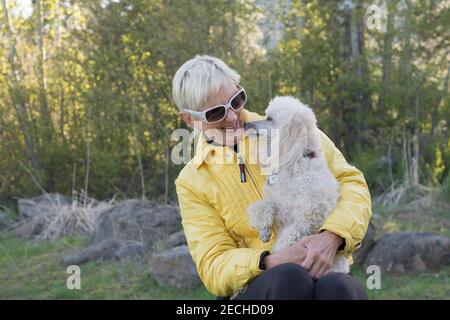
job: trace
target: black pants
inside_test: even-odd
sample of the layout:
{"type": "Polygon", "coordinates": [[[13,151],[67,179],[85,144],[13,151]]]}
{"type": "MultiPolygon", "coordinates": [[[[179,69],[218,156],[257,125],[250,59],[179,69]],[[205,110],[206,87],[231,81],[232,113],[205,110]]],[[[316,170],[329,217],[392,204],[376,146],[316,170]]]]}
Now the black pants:
{"type": "Polygon", "coordinates": [[[354,278],[348,274],[340,273],[329,273],[318,280],[314,281],[305,268],[293,263],[286,263],[275,267],[265,271],[250,283],[244,292],[241,293],[234,299],[239,300],[334,300],[367,300],[368,298],[363,286],[354,278]]]}

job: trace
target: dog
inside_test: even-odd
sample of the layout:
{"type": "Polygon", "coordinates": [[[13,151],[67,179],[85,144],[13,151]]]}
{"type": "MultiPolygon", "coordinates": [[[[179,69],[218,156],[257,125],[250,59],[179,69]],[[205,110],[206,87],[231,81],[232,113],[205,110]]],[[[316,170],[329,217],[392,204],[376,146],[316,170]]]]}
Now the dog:
{"type": "MultiPolygon", "coordinates": [[[[266,110],[267,119],[248,123],[245,128],[250,136],[255,136],[259,139],[269,139],[272,145],[278,140],[278,166],[269,173],[263,190],[264,198],[248,206],[247,211],[250,225],[258,231],[263,242],[269,242],[273,227],[278,237],[271,252],[277,252],[306,236],[316,234],[326,218],[336,206],[339,196],[339,183],[329,169],[320,148],[320,134],[314,112],[300,101],[293,97],[286,96],[273,98],[266,110]]],[[[348,273],[350,268],[344,255],[339,253],[335,258],[332,271],[348,273]]],[[[260,154],[267,154],[267,150],[260,150],[260,154]]]]}

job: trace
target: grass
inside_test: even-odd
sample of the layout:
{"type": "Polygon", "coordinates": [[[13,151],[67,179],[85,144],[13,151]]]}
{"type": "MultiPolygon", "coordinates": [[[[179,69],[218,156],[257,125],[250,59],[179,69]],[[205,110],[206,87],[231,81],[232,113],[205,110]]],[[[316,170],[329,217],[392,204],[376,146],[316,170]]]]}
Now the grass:
{"type": "MultiPolygon", "coordinates": [[[[67,237],[56,241],[49,242],[43,241],[31,243],[17,238],[11,234],[0,234],[0,299],[196,299],[215,299],[202,286],[191,290],[178,290],[160,286],[149,274],[147,267],[133,263],[107,262],[89,262],[81,266],[81,290],[69,290],[66,286],[66,280],[69,275],[66,270],[59,262],[64,255],[75,249],[84,247],[89,243],[86,238],[67,237]]],[[[450,267],[444,267],[439,272],[416,275],[407,275],[396,277],[381,275],[381,290],[367,290],[370,299],[450,299],[450,267]]],[[[351,271],[361,283],[365,284],[368,276],[361,268],[357,267],[351,271]]]]}
{"type": "Polygon", "coordinates": [[[407,204],[398,206],[394,208],[379,206],[373,208],[374,217],[373,221],[377,231],[377,236],[387,232],[398,232],[402,231],[421,232],[430,232],[450,237],[450,203],[441,201],[437,198],[434,198],[429,201],[430,203],[423,205],[411,206],[407,204]]]}
{"type": "MultiPolygon", "coordinates": [[[[69,290],[66,286],[67,277],[66,268],[60,264],[61,258],[74,250],[86,247],[90,241],[86,238],[68,237],[52,241],[26,241],[15,236],[12,232],[8,233],[2,232],[0,236],[0,299],[195,299],[215,299],[203,286],[189,290],[179,290],[160,286],[149,274],[148,265],[138,265],[132,262],[122,263],[113,261],[103,262],[91,262],[81,265],[81,290],[69,290]]],[[[374,207],[374,222],[377,229],[377,236],[385,232],[414,231],[432,232],[450,236],[450,203],[434,197],[416,206],[399,205],[394,208],[374,207]]],[[[429,272],[416,275],[404,275],[396,277],[381,274],[381,289],[366,290],[370,299],[450,299],[450,266],[446,266],[435,272],[429,272]]],[[[369,276],[359,266],[352,269],[353,274],[364,286],[369,276]]],[[[7,211],[8,219],[14,220],[13,210],[7,211]]]]}
{"type": "MultiPolygon", "coordinates": [[[[366,291],[370,300],[392,300],[415,299],[447,300],[450,299],[450,266],[442,267],[438,272],[429,272],[416,275],[389,276],[381,274],[381,289],[374,289],[370,290],[366,288],[366,291]]],[[[364,285],[365,285],[370,274],[366,274],[360,267],[352,268],[352,274],[364,285]]]]}
{"type": "Polygon", "coordinates": [[[64,255],[75,249],[84,247],[89,243],[86,238],[67,237],[62,239],[50,242],[42,241],[32,243],[15,237],[11,234],[0,234],[0,299],[211,299],[215,298],[202,287],[191,290],[178,290],[159,286],[149,274],[147,267],[130,262],[126,263],[114,262],[91,262],[81,265],[81,290],[69,290],[66,286],[67,275],[66,270],[59,262],[64,255]]]}

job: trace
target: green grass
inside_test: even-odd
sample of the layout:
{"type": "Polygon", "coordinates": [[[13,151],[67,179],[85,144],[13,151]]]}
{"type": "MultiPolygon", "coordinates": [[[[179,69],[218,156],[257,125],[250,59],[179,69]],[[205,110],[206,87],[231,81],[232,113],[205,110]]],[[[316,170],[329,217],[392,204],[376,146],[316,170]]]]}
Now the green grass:
{"type": "Polygon", "coordinates": [[[0,299],[214,299],[202,286],[191,290],[178,290],[159,286],[149,274],[147,266],[133,263],[107,262],[91,262],[81,265],[81,290],[69,290],[66,286],[67,277],[66,268],[60,264],[60,259],[65,255],[75,249],[84,247],[88,244],[88,240],[71,237],[52,242],[36,242],[32,243],[15,237],[10,234],[0,234],[0,299]]]}
{"type": "MultiPolygon", "coordinates": [[[[415,275],[404,275],[395,277],[381,274],[381,288],[379,289],[366,290],[370,300],[376,300],[381,299],[388,300],[411,299],[431,299],[435,300],[450,299],[450,266],[442,267],[438,272],[430,273],[432,272],[415,275]]],[[[361,283],[365,285],[370,274],[366,274],[360,267],[352,269],[352,273],[361,283]]]]}
{"type": "MultiPolygon", "coordinates": [[[[146,265],[138,265],[134,263],[106,262],[91,262],[81,265],[81,290],[69,290],[66,286],[66,280],[69,275],[66,270],[59,262],[64,255],[75,249],[85,247],[89,241],[84,239],[69,237],[53,242],[31,242],[19,239],[11,234],[0,234],[0,299],[215,299],[203,286],[190,290],[178,290],[161,286],[150,276],[146,265]]],[[[367,290],[370,299],[450,299],[450,267],[446,267],[435,273],[425,273],[418,275],[406,275],[398,277],[388,276],[381,276],[381,290],[367,290]]],[[[361,283],[366,284],[368,275],[360,268],[355,268],[351,271],[361,283]]]]}
{"type": "MultiPolygon", "coordinates": [[[[148,265],[139,265],[131,262],[123,263],[114,261],[102,262],[91,262],[81,265],[81,290],[69,290],[66,286],[67,277],[66,268],[60,264],[61,258],[75,250],[85,248],[90,241],[85,238],[67,237],[56,241],[48,242],[44,241],[36,242],[26,241],[17,237],[11,233],[0,233],[0,299],[215,299],[203,286],[189,290],[179,290],[160,286],[149,274],[148,265]]],[[[377,217],[374,221],[377,229],[377,237],[386,232],[411,231],[431,232],[450,236],[450,203],[434,198],[431,205],[412,209],[407,205],[390,208],[377,207],[373,210],[377,217]]],[[[417,275],[405,275],[396,277],[381,274],[381,289],[366,290],[370,299],[450,299],[450,265],[435,272],[424,273],[417,275]]],[[[358,266],[351,271],[364,286],[369,276],[358,266]]],[[[8,219],[14,220],[14,209],[6,210],[8,219]]]]}

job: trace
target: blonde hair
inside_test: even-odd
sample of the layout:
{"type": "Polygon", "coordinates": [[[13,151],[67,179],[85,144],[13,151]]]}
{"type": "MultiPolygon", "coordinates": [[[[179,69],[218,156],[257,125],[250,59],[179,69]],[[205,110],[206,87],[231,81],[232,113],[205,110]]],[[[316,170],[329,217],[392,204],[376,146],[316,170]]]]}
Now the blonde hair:
{"type": "Polygon", "coordinates": [[[207,100],[211,96],[219,92],[222,85],[227,84],[234,84],[238,85],[240,80],[240,75],[228,66],[221,60],[215,57],[204,55],[197,55],[196,57],[185,62],[178,70],[173,79],[172,94],[175,103],[180,110],[189,109],[197,112],[207,100]]]}

